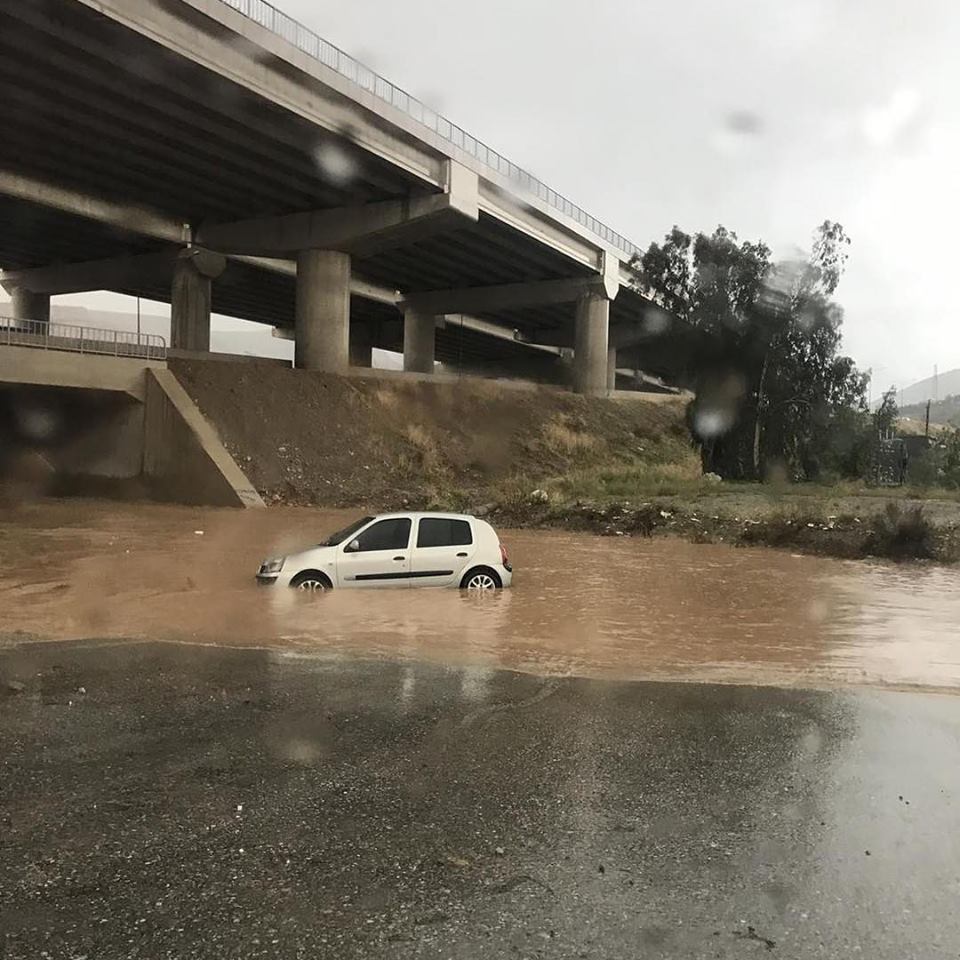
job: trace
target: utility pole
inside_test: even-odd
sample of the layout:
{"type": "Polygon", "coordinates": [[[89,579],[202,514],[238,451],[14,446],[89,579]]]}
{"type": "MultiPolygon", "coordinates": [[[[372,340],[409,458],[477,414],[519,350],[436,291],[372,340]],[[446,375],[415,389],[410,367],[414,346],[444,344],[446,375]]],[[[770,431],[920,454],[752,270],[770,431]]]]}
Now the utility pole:
{"type": "Polygon", "coordinates": [[[931,405],[931,401],[932,400],[928,399],[926,404],[925,427],[925,438],[929,438],[930,413],[931,405]]]}

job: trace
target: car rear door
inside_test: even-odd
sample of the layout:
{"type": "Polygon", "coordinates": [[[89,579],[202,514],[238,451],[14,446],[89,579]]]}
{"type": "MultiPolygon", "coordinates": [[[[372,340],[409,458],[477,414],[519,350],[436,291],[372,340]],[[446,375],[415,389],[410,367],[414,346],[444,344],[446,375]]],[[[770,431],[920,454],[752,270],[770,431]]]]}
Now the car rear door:
{"type": "Polygon", "coordinates": [[[378,519],[340,546],[337,553],[337,578],[339,587],[393,587],[409,585],[411,559],[410,546],[412,522],[410,517],[378,519]]]}
{"type": "Polygon", "coordinates": [[[476,549],[472,526],[467,519],[423,516],[418,519],[415,543],[412,553],[410,580],[411,586],[447,586],[459,580],[476,549]]]}

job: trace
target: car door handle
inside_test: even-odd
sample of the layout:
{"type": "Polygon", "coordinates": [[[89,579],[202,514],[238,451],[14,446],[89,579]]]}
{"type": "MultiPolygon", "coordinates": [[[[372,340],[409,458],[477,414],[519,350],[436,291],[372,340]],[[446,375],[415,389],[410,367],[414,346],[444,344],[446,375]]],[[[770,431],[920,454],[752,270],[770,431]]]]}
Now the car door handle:
{"type": "Polygon", "coordinates": [[[402,556],[396,556],[392,559],[395,561],[404,561],[406,557],[402,556]]]}
{"type": "Polygon", "coordinates": [[[465,552],[459,552],[455,555],[460,558],[464,557],[467,557],[469,553],[465,552]]]}

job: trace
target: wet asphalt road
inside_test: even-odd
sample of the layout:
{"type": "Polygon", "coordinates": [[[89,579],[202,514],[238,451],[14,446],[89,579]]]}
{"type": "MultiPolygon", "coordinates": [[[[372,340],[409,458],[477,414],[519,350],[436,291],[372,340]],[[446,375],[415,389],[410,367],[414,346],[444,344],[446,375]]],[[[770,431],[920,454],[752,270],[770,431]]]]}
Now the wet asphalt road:
{"type": "Polygon", "coordinates": [[[698,958],[786,957],[957,958],[960,950],[960,698],[869,691],[809,692],[743,687],[552,680],[507,673],[384,663],[293,659],[274,652],[167,645],[37,645],[0,652],[0,956],[7,958],[473,957],[698,958]]]}

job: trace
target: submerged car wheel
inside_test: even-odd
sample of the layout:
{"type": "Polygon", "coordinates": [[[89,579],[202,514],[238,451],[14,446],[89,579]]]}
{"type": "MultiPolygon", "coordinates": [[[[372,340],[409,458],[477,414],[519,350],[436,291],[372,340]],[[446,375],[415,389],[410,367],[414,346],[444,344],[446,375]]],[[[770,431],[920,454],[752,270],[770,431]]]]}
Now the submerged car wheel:
{"type": "Polygon", "coordinates": [[[483,567],[470,570],[464,577],[461,582],[461,589],[465,589],[473,591],[481,591],[501,589],[502,585],[500,578],[494,570],[483,567]]]}
{"type": "Polygon", "coordinates": [[[305,571],[294,577],[290,584],[291,587],[306,592],[320,592],[332,589],[332,585],[329,579],[321,573],[314,571],[305,571]]]}

